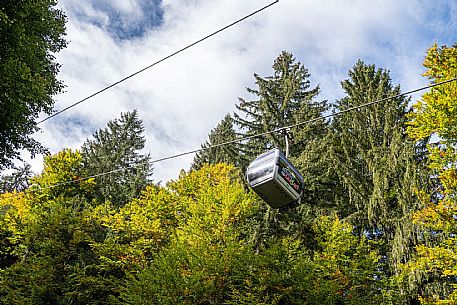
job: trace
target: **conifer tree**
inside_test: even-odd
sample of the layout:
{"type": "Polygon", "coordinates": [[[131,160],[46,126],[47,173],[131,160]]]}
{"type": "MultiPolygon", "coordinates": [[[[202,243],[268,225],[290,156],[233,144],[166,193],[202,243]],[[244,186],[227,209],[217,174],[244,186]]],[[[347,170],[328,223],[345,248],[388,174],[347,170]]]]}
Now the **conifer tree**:
{"type": "Polygon", "coordinates": [[[89,176],[112,171],[110,174],[96,177],[96,198],[101,201],[109,200],[117,207],[122,206],[134,197],[138,195],[143,188],[150,182],[149,177],[152,172],[149,154],[143,154],[140,152],[144,147],[145,139],[143,135],[144,129],[142,122],[138,117],[137,111],[136,111],[121,114],[121,118],[110,121],[105,129],[95,132],[92,140],[88,140],[83,144],[81,152],[84,159],[85,174],[89,176]]]}
{"type": "MultiPolygon", "coordinates": [[[[420,206],[413,190],[419,186],[420,180],[414,145],[405,134],[404,122],[409,98],[398,97],[390,100],[344,113],[335,117],[332,125],[333,131],[331,138],[332,143],[329,147],[334,164],[333,169],[344,187],[347,196],[339,212],[344,217],[349,217],[359,233],[384,242],[383,259],[388,265],[387,273],[396,272],[396,268],[401,261],[408,257],[410,246],[414,241],[415,233],[410,214],[420,206]]],[[[381,99],[398,95],[401,87],[392,85],[389,72],[358,61],[349,73],[349,79],[343,81],[342,86],[347,95],[336,103],[335,109],[339,111],[381,99]]]]}
{"type": "MultiPolygon", "coordinates": [[[[312,87],[309,79],[310,75],[304,65],[295,59],[290,52],[282,51],[273,63],[273,75],[265,77],[254,74],[257,89],[246,88],[248,92],[257,98],[249,101],[240,98],[240,104],[236,106],[239,112],[234,114],[234,120],[242,136],[247,136],[272,131],[278,128],[295,124],[318,118],[328,109],[326,101],[321,102],[315,100],[319,92],[319,87],[312,87]]],[[[304,124],[287,131],[275,133],[270,133],[264,136],[252,138],[239,144],[241,169],[244,171],[250,161],[260,154],[271,148],[278,147],[284,154],[286,146],[286,136],[289,143],[289,156],[293,162],[306,151],[315,151],[315,147],[324,137],[328,129],[328,123],[323,120],[318,120],[310,124],[304,124]]],[[[300,207],[300,211],[292,210],[288,213],[279,213],[263,204],[252,226],[251,232],[258,248],[272,239],[281,236],[293,236],[297,238],[305,238],[308,244],[311,227],[311,222],[314,217],[309,211],[308,201],[300,207]]],[[[310,176],[308,180],[314,180],[310,176]]]]}
{"type": "Polygon", "coordinates": [[[228,113],[221,122],[212,130],[208,136],[208,141],[201,145],[204,150],[196,153],[190,169],[196,170],[200,169],[205,164],[212,164],[223,163],[235,165],[238,165],[238,161],[239,155],[238,150],[235,144],[231,144],[212,148],[208,148],[223,143],[235,140],[237,136],[233,128],[233,120],[228,113]]]}
{"type": "MultiPolygon", "coordinates": [[[[243,135],[248,136],[269,131],[282,127],[318,117],[327,109],[326,102],[318,102],[314,100],[319,92],[319,87],[311,88],[308,70],[288,52],[283,51],[273,63],[273,75],[264,78],[254,73],[257,89],[246,88],[248,92],[258,98],[252,101],[240,99],[240,104],[236,106],[239,112],[234,114],[234,120],[243,135]]],[[[244,155],[246,163],[254,157],[268,149],[277,147],[284,152],[285,148],[285,133],[272,133],[262,137],[254,138],[245,142],[240,145],[240,150],[244,155]]],[[[311,125],[294,128],[287,134],[293,143],[290,150],[290,156],[296,156],[303,149],[307,142],[323,132],[325,123],[321,121],[311,125]]]]}

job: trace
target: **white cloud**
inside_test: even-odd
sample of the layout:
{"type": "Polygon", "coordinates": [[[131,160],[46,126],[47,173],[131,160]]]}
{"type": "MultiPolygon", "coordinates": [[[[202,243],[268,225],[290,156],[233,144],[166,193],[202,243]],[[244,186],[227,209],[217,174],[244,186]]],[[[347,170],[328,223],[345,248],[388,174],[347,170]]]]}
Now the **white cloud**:
{"type": "Polygon", "coordinates": [[[122,13],[139,15],[141,17],[142,13],[140,10],[140,6],[137,1],[133,0],[124,0],[122,1],[111,1],[111,3],[110,3],[113,7],[113,8],[118,10],[122,12],[122,13]]]}
{"type": "MultiPolygon", "coordinates": [[[[435,28],[427,25],[429,15],[422,1],[377,0],[373,1],[282,0],[265,11],[201,43],[46,122],[37,138],[54,153],[65,147],[78,147],[95,129],[104,128],[107,121],[119,117],[120,113],[136,108],[145,125],[147,149],[155,159],[198,148],[206,139],[208,132],[229,112],[233,112],[238,97],[249,97],[244,87],[254,87],[253,74],[270,75],[273,61],[282,49],[290,51],[310,70],[313,85],[321,84],[321,99],[335,100],[343,95],[339,84],[358,58],[390,70],[394,83],[400,83],[405,91],[426,84],[420,76],[422,59],[426,50],[440,34],[441,23],[435,28]],[[87,126],[67,124],[69,118],[82,120],[87,126]]],[[[106,23],[106,14],[96,10],[90,1],[61,0],[61,5],[69,14],[68,32],[69,46],[58,54],[57,59],[63,66],[60,76],[67,86],[67,92],[57,97],[56,109],[61,109],[181,48],[194,41],[269,3],[263,0],[241,1],[216,0],[212,1],[167,0],[162,2],[164,12],[162,25],[150,28],[143,36],[128,40],[117,40],[101,26],[97,26],[84,19],[77,19],[78,10],[106,23]]],[[[158,181],[177,177],[180,169],[189,167],[192,155],[156,164],[154,179],[158,181]]],[[[126,14],[138,14],[139,1],[113,1],[111,6],[126,14]]],[[[39,169],[36,161],[33,168],[39,169]]]]}

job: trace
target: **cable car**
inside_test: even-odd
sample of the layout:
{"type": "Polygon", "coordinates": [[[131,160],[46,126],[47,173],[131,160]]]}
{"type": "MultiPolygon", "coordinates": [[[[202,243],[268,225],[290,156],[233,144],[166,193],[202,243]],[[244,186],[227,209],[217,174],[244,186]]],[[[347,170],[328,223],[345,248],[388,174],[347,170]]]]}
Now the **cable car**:
{"type": "Polygon", "coordinates": [[[255,192],[268,204],[274,208],[284,209],[299,204],[304,186],[304,181],[301,174],[279,150],[276,148],[260,155],[248,165],[246,176],[248,183],[255,192]]]}

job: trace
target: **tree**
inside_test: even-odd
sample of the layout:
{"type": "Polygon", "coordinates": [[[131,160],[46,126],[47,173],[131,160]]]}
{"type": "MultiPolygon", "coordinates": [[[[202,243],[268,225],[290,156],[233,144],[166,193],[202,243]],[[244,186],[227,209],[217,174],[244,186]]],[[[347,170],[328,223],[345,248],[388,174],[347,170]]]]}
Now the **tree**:
{"type": "Polygon", "coordinates": [[[82,157],[78,151],[64,150],[53,156],[45,156],[43,173],[31,179],[32,184],[26,193],[6,193],[0,199],[0,205],[5,212],[0,215],[2,244],[7,246],[1,252],[10,262],[3,266],[0,275],[0,304],[86,304],[90,301],[95,304],[99,300],[105,300],[115,283],[107,271],[102,278],[97,272],[97,258],[89,243],[94,236],[99,233],[95,223],[90,221],[91,203],[86,201],[94,184],[93,180],[75,181],[81,175],[82,157]]]}
{"type": "Polygon", "coordinates": [[[248,254],[250,250],[244,237],[244,232],[238,227],[245,219],[256,211],[256,204],[253,196],[244,192],[244,188],[239,179],[239,173],[231,166],[222,164],[204,166],[198,171],[183,172],[178,180],[170,182],[166,186],[174,196],[172,201],[165,202],[155,209],[161,211],[171,209],[173,217],[171,223],[176,223],[173,229],[163,236],[169,240],[169,244],[160,252],[155,255],[148,266],[139,272],[127,283],[121,298],[124,304],[222,304],[229,288],[231,271],[233,265],[242,263],[241,258],[248,254]]]}
{"type": "MultiPolygon", "coordinates": [[[[416,285],[422,304],[455,304],[457,300],[457,230],[456,222],[457,208],[457,111],[456,103],[457,96],[457,82],[453,82],[435,87],[423,95],[421,100],[414,104],[413,111],[409,114],[408,133],[413,139],[419,141],[432,135],[439,139],[439,144],[429,145],[428,165],[431,170],[431,174],[438,177],[440,184],[435,190],[430,191],[426,188],[422,187],[419,194],[424,205],[423,209],[415,213],[414,219],[425,231],[426,239],[416,246],[414,259],[405,265],[405,278],[412,278],[416,281],[416,285]],[[436,289],[437,284],[441,289],[436,289]]],[[[457,77],[457,44],[451,47],[443,46],[439,48],[436,44],[427,51],[424,64],[428,71],[423,75],[430,79],[432,84],[452,79],[457,77]]]]}
{"type": "Polygon", "coordinates": [[[90,176],[102,173],[111,172],[110,174],[96,177],[95,197],[100,202],[108,200],[112,202],[115,206],[120,207],[138,195],[145,186],[150,182],[149,177],[152,172],[149,154],[141,154],[140,152],[144,147],[145,140],[143,135],[144,129],[142,122],[138,117],[137,111],[120,114],[122,118],[109,121],[106,128],[98,131],[93,134],[94,139],[90,140],[86,140],[82,147],[81,152],[84,161],[84,176],[90,176]]]}
{"type": "Polygon", "coordinates": [[[23,193],[14,192],[0,195],[0,304],[101,304],[116,303],[120,285],[132,269],[146,264],[167,241],[174,224],[172,220],[175,215],[173,195],[170,191],[154,186],[148,186],[140,198],[133,200],[121,208],[113,206],[109,201],[102,203],[94,201],[94,192],[98,187],[94,179],[80,180],[83,170],[83,157],[79,152],[66,149],[52,156],[45,156],[43,173],[31,179],[31,186],[23,193]]]}
{"type": "Polygon", "coordinates": [[[35,120],[41,112],[51,114],[54,102],[52,97],[62,91],[63,87],[62,83],[55,78],[59,70],[59,65],[54,62],[54,54],[66,46],[65,36],[65,16],[62,11],[55,8],[56,0],[23,1],[5,0],[0,7],[0,38],[2,42],[0,48],[0,170],[12,165],[12,160],[18,157],[20,149],[28,150],[32,155],[44,152],[45,148],[30,136],[38,129],[35,120]]]}
{"type": "Polygon", "coordinates": [[[233,128],[233,120],[228,113],[221,122],[212,130],[208,136],[208,141],[201,145],[203,151],[197,152],[190,169],[197,170],[206,164],[213,164],[222,163],[238,165],[239,154],[236,143],[212,148],[209,147],[231,141],[236,140],[237,136],[235,131],[233,128]]]}
{"type": "Polygon", "coordinates": [[[65,150],[55,155],[46,157],[43,174],[32,178],[32,185],[26,193],[0,194],[0,304],[329,304],[378,304],[382,298],[377,261],[379,257],[372,241],[365,236],[360,237],[353,234],[353,225],[334,216],[317,218],[312,226],[318,245],[313,252],[301,240],[291,236],[274,237],[257,252],[246,230],[252,216],[257,214],[259,206],[252,192],[246,193],[237,170],[226,164],[206,165],[197,171],[182,172],[178,180],[169,182],[166,187],[148,185],[139,198],[135,198],[122,207],[115,207],[108,201],[101,204],[87,200],[96,184],[93,179],[66,183],[79,176],[83,164],[81,155],[78,151],[65,150]]]}
{"type": "MultiPolygon", "coordinates": [[[[253,100],[240,99],[240,103],[236,106],[240,113],[234,113],[234,122],[240,131],[240,135],[249,137],[254,135],[272,131],[279,128],[315,119],[313,123],[301,125],[279,133],[269,133],[260,137],[251,138],[242,142],[238,145],[240,154],[240,167],[244,171],[250,161],[260,154],[271,148],[276,147],[285,152],[287,138],[290,145],[289,156],[294,162],[304,151],[315,151],[316,142],[321,141],[328,130],[328,123],[321,119],[323,112],[328,109],[326,101],[320,102],[315,100],[319,92],[319,87],[311,87],[308,70],[288,52],[282,51],[273,63],[273,75],[265,77],[254,74],[257,89],[246,88],[248,92],[257,98],[253,100]]],[[[310,220],[315,216],[308,213],[307,207],[297,213],[278,213],[263,205],[259,214],[253,224],[255,228],[253,233],[259,245],[265,242],[272,236],[293,235],[300,239],[310,232],[310,220]]]]}
{"type": "MultiPolygon", "coordinates": [[[[414,143],[406,137],[404,124],[406,117],[408,97],[397,97],[387,101],[350,111],[334,117],[332,124],[332,133],[329,148],[333,163],[333,168],[344,187],[347,196],[340,206],[339,213],[342,217],[348,217],[358,229],[359,234],[369,236],[384,243],[381,253],[387,266],[386,274],[396,273],[399,264],[409,257],[411,246],[415,241],[416,230],[411,221],[411,213],[419,208],[419,203],[413,191],[426,180],[421,180],[419,172],[420,167],[416,159],[414,143]]],[[[339,111],[381,99],[398,95],[400,91],[400,86],[392,87],[389,72],[358,61],[349,73],[349,79],[343,81],[342,86],[347,96],[336,102],[335,108],[339,111]]]]}
{"type": "MultiPolygon", "coordinates": [[[[274,238],[257,253],[252,240],[246,239],[245,224],[257,212],[258,206],[252,194],[246,193],[233,167],[222,164],[203,166],[200,170],[182,174],[178,180],[166,185],[174,196],[173,200],[166,199],[153,210],[158,211],[174,210],[171,231],[163,236],[169,240],[164,248],[153,256],[147,266],[131,276],[119,298],[125,304],[336,304],[340,302],[346,304],[378,304],[381,298],[380,285],[376,280],[378,255],[367,238],[359,238],[353,235],[351,224],[329,216],[315,221],[313,229],[318,237],[319,249],[313,253],[309,251],[302,241],[291,236],[274,238]]],[[[145,214],[150,215],[147,208],[145,214]]]]}
{"type": "Polygon", "coordinates": [[[20,258],[17,252],[18,245],[22,242],[23,234],[22,229],[29,220],[30,208],[28,204],[24,199],[23,194],[14,192],[15,193],[6,193],[0,195],[0,270],[2,270],[9,267],[19,260],[20,258]]]}
{"type": "MultiPolygon", "coordinates": [[[[269,131],[282,127],[317,118],[327,109],[326,102],[318,102],[313,100],[319,94],[319,87],[310,88],[309,74],[307,69],[299,62],[297,62],[291,53],[283,51],[273,63],[273,75],[263,78],[254,73],[258,89],[247,88],[248,93],[252,94],[259,99],[250,101],[240,99],[240,104],[236,106],[240,113],[234,113],[234,121],[241,130],[242,136],[248,136],[269,131]]],[[[244,153],[245,163],[266,150],[275,147],[285,151],[285,137],[284,133],[272,133],[245,141],[240,146],[240,151],[244,153]]],[[[322,119],[315,123],[294,128],[288,133],[291,143],[290,155],[295,156],[304,149],[307,142],[325,133],[325,123],[322,119]]]]}
{"type": "Polygon", "coordinates": [[[11,174],[5,175],[0,176],[0,192],[3,193],[17,191],[23,191],[28,188],[29,184],[29,179],[32,177],[33,173],[31,169],[31,165],[24,162],[23,166],[14,166],[13,169],[14,170],[11,174]]]}
{"type": "Polygon", "coordinates": [[[148,185],[138,198],[136,198],[119,209],[117,209],[108,202],[97,206],[93,212],[92,218],[94,222],[98,223],[100,227],[100,231],[104,233],[104,238],[94,239],[91,243],[98,256],[103,258],[104,264],[115,268],[119,268],[125,273],[134,268],[139,266],[144,267],[168,244],[178,224],[177,218],[179,209],[177,196],[170,190],[163,187],[152,185],[148,185]]]}
{"type": "Polygon", "coordinates": [[[324,278],[338,288],[333,297],[336,301],[331,304],[380,304],[388,295],[390,287],[386,281],[380,280],[383,271],[379,269],[379,262],[382,258],[382,254],[378,247],[377,242],[372,240],[367,236],[358,236],[353,225],[350,221],[345,220],[341,220],[335,215],[330,216],[322,216],[316,220],[313,225],[318,246],[318,250],[314,252],[314,262],[318,267],[318,273],[320,278],[324,278]]]}

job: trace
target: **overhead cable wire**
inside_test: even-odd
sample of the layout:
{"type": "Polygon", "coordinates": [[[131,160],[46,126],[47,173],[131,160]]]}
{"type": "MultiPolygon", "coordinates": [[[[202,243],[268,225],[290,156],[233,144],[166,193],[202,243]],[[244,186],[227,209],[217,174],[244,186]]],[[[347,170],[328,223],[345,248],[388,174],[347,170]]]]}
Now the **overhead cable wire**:
{"type": "MultiPolygon", "coordinates": [[[[432,84],[406,92],[395,95],[345,109],[340,111],[308,120],[289,125],[280,127],[273,130],[239,138],[234,140],[228,141],[221,143],[188,151],[156,159],[151,161],[151,165],[157,163],[191,154],[232,144],[256,138],[270,134],[312,123],[321,120],[340,115],[352,111],[397,98],[424,90],[439,86],[445,84],[457,81],[457,77],[448,80],[432,84]]],[[[43,190],[78,182],[86,181],[86,180],[119,172],[127,168],[120,168],[117,169],[81,178],[66,181],[38,189],[43,190]]],[[[6,198],[14,197],[22,193],[15,193],[6,198]]]]}
{"type": "Polygon", "coordinates": [[[340,111],[336,113],[333,113],[297,123],[277,128],[273,130],[260,133],[221,143],[212,145],[208,147],[204,147],[170,156],[154,160],[152,163],[156,163],[180,157],[186,155],[195,153],[210,149],[232,144],[264,136],[270,134],[279,132],[285,130],[304,125],[307,125],[311,123],[331,117],[340,115],[344,113],[348,112],[362,108],[375,104],[394,99],[417,92],[455,81],[457,81],[457,77],[452,79],[437,83],[426,86],[393,96],[388,97],[349,108],[340,111]]]}
{"type": "Polygon", "coordinates": [[[174,52],[139,70],[115,82],[76,102],[53,114],[36,123],[37,125],[42,123],[72,108],[100,94],[105,91],[110,89],[127,80],[141,73],[174,56],[184,51],[225,30],[243,21],[264,10],[279,2],[279,0],[273,2],[243,17],[233,22],[198,40],[174,52]]]}

